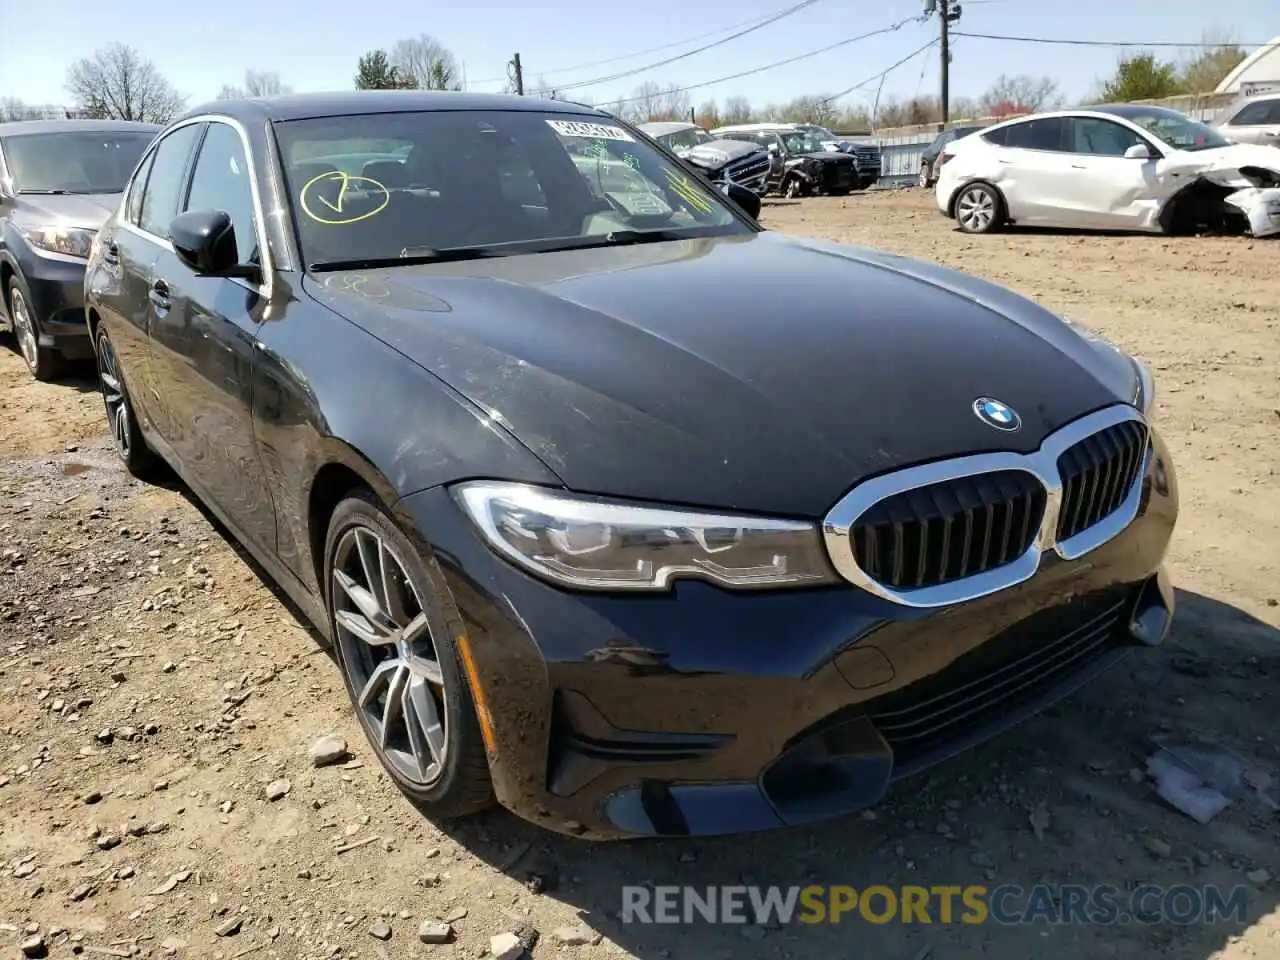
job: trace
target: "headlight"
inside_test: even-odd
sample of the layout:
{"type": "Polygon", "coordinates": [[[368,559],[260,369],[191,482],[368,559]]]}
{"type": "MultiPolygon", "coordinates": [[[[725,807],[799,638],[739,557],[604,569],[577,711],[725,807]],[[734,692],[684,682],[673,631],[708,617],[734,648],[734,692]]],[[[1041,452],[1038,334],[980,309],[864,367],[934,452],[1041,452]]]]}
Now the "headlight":
{"type": "Polygon", "coordinates": [[[43,251],[81,259],[88,259],[96,231],[79,228],[55,227],[19,227],[19,232],[28,243],[39,251],[43,251]]]}
{"type": "Polygon", "coordinates": [[[696,578],[739,589],[808,586],[836,580],[815,525],[803,522],[722,515],[629,505],[510,483],[476,482],[455,486],[453,493],[491,547],[529,572],[560,585],[581,589],[616,590],[665,590],[674,578],[696,578]]]}
{"type": "Polygon", "coordinates": [[[1138,382],[1133,403],[1146,415],[1150,413],[1155,397],[1155,386],[1153,377],[1147,365],[1135,357],[1129,356],[1136,370],[1138,382]]]}

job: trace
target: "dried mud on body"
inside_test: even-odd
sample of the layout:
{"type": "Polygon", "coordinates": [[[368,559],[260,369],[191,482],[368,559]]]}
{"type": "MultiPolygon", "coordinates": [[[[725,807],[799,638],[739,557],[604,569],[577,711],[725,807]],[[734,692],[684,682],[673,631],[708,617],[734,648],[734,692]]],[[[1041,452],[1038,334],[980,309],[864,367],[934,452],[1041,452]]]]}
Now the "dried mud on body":
{"type": "Polygon", "coordinates": [[[933,210],[931,197],[913,190],[765,205],[767,226],[938,260],[1026,292],[1145,357],[1159,380],[1158,420],[1177,460],[1184,510],[1169,562],[1180,600],[1175,632],[1162,648],[1140,654],[1045,715],[897,789],[875,812],[802,830],[695,842],[588,844],[542,833],[499,812],[459,825],[431,823],[400,798],[364,744],[335,667],[314,636],[174,480],[151,486],[129,479],[114,461],[91,380],[51,385],[31,382],[14,353],[0,352],[0,824],[0,950],[15,957],[37,941],[50,956],[483,957],[505,932],[533,943],[532,956],[678,958],[1000,957],[1280,957],[1278,820],[1239,802],[1203,826],[1159,801],[1142,771],[1154,735],[1215,740],[1270,773],[1280,774],[1276,682],[1280,672],[1280,447],[1280,243],[1023,233],[964,238],[933,210]],[[1242,885],[1248,890],[1247,922],[1206,925],[1017,926],[863,922],[781,928],[623,925],[617,918],[622,884],[1023,885],[1038,883],[1242,885]],[[319,765],[311,747],[326,735],[346,743],[319,765]]]}

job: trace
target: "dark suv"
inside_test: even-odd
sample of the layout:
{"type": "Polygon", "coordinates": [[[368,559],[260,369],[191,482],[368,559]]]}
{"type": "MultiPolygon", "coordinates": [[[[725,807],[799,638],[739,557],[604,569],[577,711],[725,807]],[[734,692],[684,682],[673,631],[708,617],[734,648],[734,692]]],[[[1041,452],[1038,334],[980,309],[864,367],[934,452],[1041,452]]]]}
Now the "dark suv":
{"type": "Polygon", "coordinates": [[[25,362],[36,379],[49,380],[57,375],[62,359],[84,359],[92,355],[83,312],[84,269],[96,232],[118,205],[120,194],[143,152],[161,127],[136,122],[83,120],[42,120],[0,124],[0,324],[11,329],[25,362]]]}

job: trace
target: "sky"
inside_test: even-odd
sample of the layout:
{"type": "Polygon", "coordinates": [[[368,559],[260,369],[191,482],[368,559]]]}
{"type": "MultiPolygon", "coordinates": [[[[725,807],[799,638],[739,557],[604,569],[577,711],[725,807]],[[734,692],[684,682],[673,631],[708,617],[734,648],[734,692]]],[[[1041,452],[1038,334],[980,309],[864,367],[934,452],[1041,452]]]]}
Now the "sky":
{"type": "MultiPolygon", "coordinates": [[[[35,103],[67,103],[64,79],[71,62],[114,40],[134,45],[193,105],[213,98],[224,84],[240,84],[245,70],[274,71],[295,90],[350,89],[360,55],[425,31],[441,40],[463,64],[467,89],[500,92],[511,55],[519,50],[530,88],[542,77],[553,86],[636,70],[711,42],[794,4],[795,0],[749,0],[701,5],[684,0],[649,0],[624,9],[593,0],[561,0],[555,7],[501,0],[432,4],[423,0],[366,0],[357,4],[335,0],[219,0],[208,7],[171,0],[64,0],[39,7],[28,0],[0,0],[0,94],[35,103]]],[[[961,0],[963,15],[955,30],[1040,37],[1141,42],[1190,42],[1211,35],[1260,44],[1280,34],[1280,6],[1271,0],[1074,0],[961,0]]],[[[633,94],[640,83],[692,85],[752,69],[886,26],[922,12],[922,0],[818,0],[796,14],[715,48],[657,68],[573,91],[573,95],[604,104],[633,94]]],[[[898,30],[747,77],[689,91],[694,103],[740,95],[755,103],[782,102],[804,94],[831,94],[873,77],[938,34],[937,17],[925,24],[911,23],[898,30]]],[[[1112,69],[1121,50],[957,38],[953,42],[951,96],[979,96],[1001,73],[1053,76],[1066,96],[1083,97],[1112,69]]],[[[882,94],[905,98],[938,91],[939,59],[936,46],[887,75],[882,94]]],[[[849,95],[848,102],[870,104],[876,86],[849,95]]]]}

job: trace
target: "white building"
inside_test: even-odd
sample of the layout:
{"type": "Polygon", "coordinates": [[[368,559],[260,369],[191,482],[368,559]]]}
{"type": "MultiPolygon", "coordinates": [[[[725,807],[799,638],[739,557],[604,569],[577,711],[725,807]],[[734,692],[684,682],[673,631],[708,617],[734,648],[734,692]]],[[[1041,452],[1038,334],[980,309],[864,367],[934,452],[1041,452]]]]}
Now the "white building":
{"type": "Polygon", "coordinates": [[[1228,74],[1217,88],[1216,93],[1248,96],[1252,94],[1280,91],[1280,36],[1257,49],[1228,74]]]}

